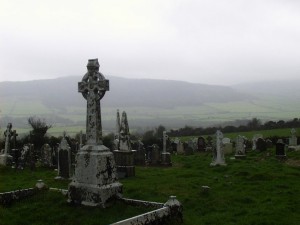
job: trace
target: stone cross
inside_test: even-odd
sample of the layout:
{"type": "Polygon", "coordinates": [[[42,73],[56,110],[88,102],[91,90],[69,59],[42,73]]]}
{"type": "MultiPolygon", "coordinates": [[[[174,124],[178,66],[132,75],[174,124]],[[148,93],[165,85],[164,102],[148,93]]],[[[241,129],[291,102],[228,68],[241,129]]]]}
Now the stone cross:
{"type": "Polygon", "coordinates": [[[163,153],[166,153],[167,152],[166,147],[167,142],[166,144],[168,137],[168,136],[166,131],[163,131],[163,153]]]}
{"type": "Polygon", "coordinates": [[[13,133],[12,129],[11,131],[12,125],[13,124],[9,123],[8,122],[7,129],[4,133],[5,139],[5,148],[4,153],[5,155],[8,154],[8,153],[10,149],[10,139],[13,134],[13,133]]]}
{"type": "Polygon", "coordinates": [[[116,121],[116,130],[115,139],[119,139],[120,137],[120,115],[119,110],[117,110],[116,121]]]}
{"type": "Polygon", "coordinates": [[[14,131],[13,129],[13,147],[15,150],[16,146],[16,141],[18,134],[15,129],[14,131]]]}
{"type": "Polygon", "coordinates": [[[119,144],[119,150],[127,151],[131,151],[132,150],[131,147],[130,138],[129,127],[127,117],[127,115],[125,111],[123,111],[121,119],[120,131],[119,144]]]}
{"type": "Polygon", "coordinates": [[[78,92],[81,92],[83,96],[87,101],[87,108],[86,131],[87,145],[92,145],[103,144],[102,139],[101,111],[100,105],[100,101],[105,94],[105,92],[109,90],[109,80],[106,80],[104,76],[99,72],[99,66],[98,59],[89,59],[87,67],[88,71],[83,77],[81,82],[78,83],[78,92]]]}

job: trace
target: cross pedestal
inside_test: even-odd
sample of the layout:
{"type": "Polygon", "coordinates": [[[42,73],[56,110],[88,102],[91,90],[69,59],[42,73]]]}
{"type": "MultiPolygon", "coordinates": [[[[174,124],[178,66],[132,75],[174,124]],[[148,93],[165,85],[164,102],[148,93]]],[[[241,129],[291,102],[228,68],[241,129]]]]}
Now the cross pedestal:
{"type": "Polygon", "coordinates": [[[69,185],[68,202],[75,203],[79,203],[83,205],[105,207],[110,204],[112,199],[119,197],[122,192],[122,184],[118,182],[114,157],[112,152],[107,147],[103,145],[102,138],[101,115],[100,101],[104,95],[109,89],[109,83],[99,71],[99,64],[97,59],[89,60],[87,67],[88,71],[80,82],[78,84],[78,91],[82,93],[83,97],[87,100],[87,111],[86,130],[87,142],[76,155],[75,173],[72,181],[69,185]]]}

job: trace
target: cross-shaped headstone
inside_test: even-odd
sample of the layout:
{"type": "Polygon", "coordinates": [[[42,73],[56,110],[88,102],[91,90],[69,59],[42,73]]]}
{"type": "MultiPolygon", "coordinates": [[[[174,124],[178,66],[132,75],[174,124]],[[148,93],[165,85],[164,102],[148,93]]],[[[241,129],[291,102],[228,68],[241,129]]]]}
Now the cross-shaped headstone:
{"type": "Polygon", "coordinates": [[[13,129],[13,147],[15,150],[16,146],[16,141],[18,134],[15,129],[14,131],[13,129]]]}
{"type": "Polygon", "coordinates": [[[4,154],[8,154],[8,153],[10,149],[10,139],[13,134],[12,130],[11,132],[12,125],[13,124],[9,123],[8,122],[7,129],[4,133],[5,139],[5,149],[4,154]]]}
{"type": "Polygon", "coordinates": [[[99,71],[99,66],[98,59],[90,59],[87,66],[88,71],[83,78],[81,82],[78,83],[78,91],[82,93],[83,97],[87,100],[87,111],[86,130],[86,134],[87,144],[97,145],[98,144],[102,144],[102,137],[101,114],[100,101],[105,94],[105,92],[109,90],[109,80],[106,80],[103,75],[99,71]]]}

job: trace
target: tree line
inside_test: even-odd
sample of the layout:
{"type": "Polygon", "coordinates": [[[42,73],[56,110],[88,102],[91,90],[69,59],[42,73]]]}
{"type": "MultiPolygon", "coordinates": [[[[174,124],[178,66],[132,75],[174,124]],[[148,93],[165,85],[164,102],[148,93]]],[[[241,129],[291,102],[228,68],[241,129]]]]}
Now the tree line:
{"type": "Polygon", "coordinates": [[[229,125],[223,127],[219,126],[214,126],[205,128],[199,127],[193,128],[195,127],[188,126],[175,130],[171,129],[168,133],[168,135],[173,137],[188,136],[194,136],[209,135],[214,134],[217,130],[221,130],[223,133],[244,132],[256,130],[256,131],[263,130],[267,130],[283,128],[292,128],[290,127],[296,128],[300,127],[300,120],[299,118],[295,118],[291,120],[286,121],[282,120],[276,121],[268,121],[264,123],[262,123],[260,119],[256,118],[252,118],[252,119],[245,124],[246,125],[241,125],[237,126],[229,125]]]}

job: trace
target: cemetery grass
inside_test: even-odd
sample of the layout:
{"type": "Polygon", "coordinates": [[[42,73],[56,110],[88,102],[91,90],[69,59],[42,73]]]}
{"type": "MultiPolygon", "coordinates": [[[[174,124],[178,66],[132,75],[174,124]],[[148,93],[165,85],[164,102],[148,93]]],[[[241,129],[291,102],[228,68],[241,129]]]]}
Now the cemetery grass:
{"type": "MultiPolygon", "coordinates": [[[[220,224],[264,225],[268,224],[277,225],[298,225],[300,220],[300,205],[299,201],[300,193],[300,152],[287,152],[288,161],[278,161],[274,155],[274,149],[269,149],[264,152],[249,152],[245,160],[234,160],[230,155],[226,157],[227,166],[210,167],[211,153],[199,153],[189,156],[172,156],[173,166],[160,168],[156,167],[136,167],[136,176],[120,180],[123,185],[123,193],[124,197],[151,201],[166,202],[170,195],[176,195],[183,206],[183,220],[185,225],[220,224]],[[210,186],[210,191],[204,192],[200,186],[210,186]]],[[[104,210],[79,207],[72,207],[66,203],[66,199],[61,194],[54,192],[46,192],[25,200],[14,203],[8,207],[0,207],[0,224],[105,224],[109,224],[124,218],[138,214],[141,209],[131,208],[119,204],[104,210]]],[[[68,181],[56,181],[52,179],[57,175],[51,170],[38,168],[33,172],[29,170],[18,171],[8,168],[0,167],[0,192],[9,191],[21,188],[33,187],[37,179],[42,179],[51,187],[67,188],[68,181]]]]}

